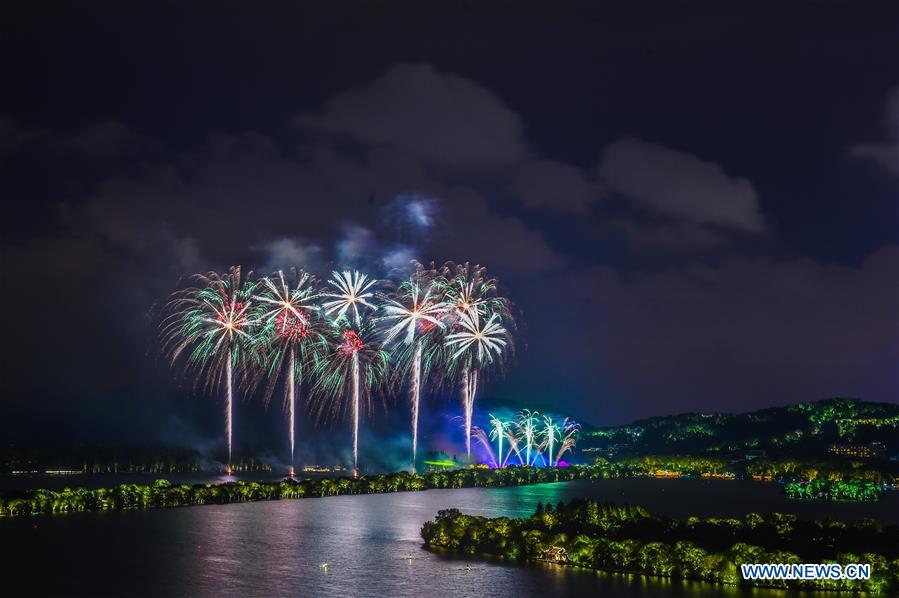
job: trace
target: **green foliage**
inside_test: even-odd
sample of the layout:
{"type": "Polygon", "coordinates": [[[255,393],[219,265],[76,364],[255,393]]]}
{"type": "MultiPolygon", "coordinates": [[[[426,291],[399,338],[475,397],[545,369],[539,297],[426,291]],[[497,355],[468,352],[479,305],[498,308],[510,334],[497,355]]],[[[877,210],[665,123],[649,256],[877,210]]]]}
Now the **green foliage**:
{"type": "Polygon", "coordinates": [[[165,480],[158,480],[151,485],[122,484],[113,488],[65,488],[61,490],[40,489],[23,492],[10,492],[0,498],[0,516],[15,516],[70,512],[159,508],[207,504],[220,504],[352,494],[366,494],[446,488],[514,486],[588,478],[594,475],[594,470],[588,467],[542,468],[512,466],[502,469],[476,467],[429,473],[424,475],[400,472],[370,476],[290,480],[275,482],[234,482],[218,484],[184,484],[174,485],[165,480]]]}
{"type": "Polygon", "coordinates": [[[846,590],[886,593],[899,591],[899,526],[882,527],[872,520],[861,520],[849,525],[834,521],[804,521],[791,514],[748,514],[743,520],[693,517],[680,521],[651,515],[641,507],[578,499],[551,509],[540,506],[532,517],[517,519],[491,519],[465,514],[455,509],[440,512],[436,520],[425,523],[421,533],[428,547],[453,550],[470,555],[498,555],[514,561],[546,560],[588,568],[700,580],[729,584],[761,585],[794,589],[846,590]],[[751,581],[741,579],[739,565],[745,563],[798,563],[803,562],[872,563],[871,580],[751,581]]]}
{"type": "Polygon", "coordinates": [[[853,479],[834,481],[822,479],[815,479],[808,482],[790,482],[784,485],[784,490],[788,498],[797,499],[865,501],[871,501],[879,499],[883,491],[881,486],[869,480],[853,479]]]}
{"type": "Polygon", "coordinates": [[[583,444],[602,449],[608,449],[617,454],[641,455],[652,454],[693,454],[728,451],[764,450],[770,454],[795,454],[797,450],[810,454],[824,454],[831,443],[857,442],[862,443],[883,442],[891,452],[896,450],[899,427],[899,404],[875,403],[854,399],[839,398],[764,409],[744,414],[690,413],[645,419],[623,426],[603,428],[583,433],[591,439],[583,444]]]}

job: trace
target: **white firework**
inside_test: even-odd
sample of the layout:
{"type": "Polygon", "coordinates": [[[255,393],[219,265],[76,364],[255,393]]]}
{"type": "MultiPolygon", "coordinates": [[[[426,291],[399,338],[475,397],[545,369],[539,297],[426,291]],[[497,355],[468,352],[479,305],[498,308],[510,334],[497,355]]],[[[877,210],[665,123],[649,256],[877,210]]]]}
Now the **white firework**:
{"type": "Polygon", "coordinates": [[[445,340],[446,344],[453,352],[451,359],[456,360],[465,353],[470,351],[480,364],[489,364],[493,362],[494,357],[499,357],[507,344],[508,333],[502,325],[500,317],[494,313],[484,323],[476,308],[468,311],[460,312],[458,325],[464,330],[447,335],[445,340]]]}
{"type": "MultiPolygon", "coordinates": [[[[401,300],[387,298],[382,306],[387,315],[379,319],[389,325],[384,340],[385,345],[397,338],[400,334],[404,333],[403,343],[410,345],[416,342],[416,334],[422,326],[444,329],[444,324],[438,317],[446,310],[443,304],[432,300],[430,284],[423,293],[419,283],[415,281],[402,286],[400,292],[401,300]]],[[[415,469],[416,461],[418,433],[418,420],[422,381],[421,370],[424,339],[419,338],[412,356],[411,369],[411,389],[410,398],[412,406],[412,468],[415,469]]]]}
{"type": "Polygon", "coordinates": [[[485,302],[476,291],[476,283],[473,281],[468,281],[460,278],[456,282],[456,284],[449,287],[446,292],[447,299],[455,308],[460,315],[477,313],[480,314],[483,310],[485,302]]]}
{"type": "Polygon", "coordinates": [[[338,292],[322,293],[323,297],[332,299],[321,304],[326,315],[339,319],[352,309],[354,325],[361,325],[362,319],[360,311],[360,305],[364,308],[376,309],[375,305],[367,300],[374,298],[374,292],[371,290],[377,280],[369,280],[368,276],[355,270],[339,272],[334,271],[328,283],[336,288],[338,292]]]}
{"type": "Polygon", "coordinates": [[[461,376],[462,398],[465,421],[466,453],[470,460],[471,450],[471,433],[475,399],[477,395],[480,367],[491,364],[495,358],[500,356],[507,345],[508,332],[502,326],[500,317],[494,312],[483,324],[478,308],[474,308],[464,311],[459,311],[459,318],[456,324],[463,330],[446,335],[445,345],[452,352],[451,361],[461,362],[462,370],[461,376]]]}
{"type": "Polygon", "coordinates": [[[301,350],[308,339],[310,324],[308,313],[319,309],[310,302],[317,296],[311,286],[312,277],[306,272],[298,273],[293,271],[295,283],[291,286],[287,284],[283,271],[279,270],[276,277],[264,277],[261,281],[263,292],[252,297],[261,305],[260,319],[271,327],[278,340],[275,362],[278,372],[286,358],[287,365],[286,386],[291,464],[291,476],[294,472],[297,388],[299,383],[297,368],[297,349],[301,350]]]}
{"type": "Polygon", "coordinates": [[[265,304],[265,310],[260,319],[266,322],[280,323],[281,326],[286,326],[291,320],[291,316],[300,322],[306,323],[307,319],[306,311],[315,311],[317,307],[307,302],[314,298],[314,292],[306,286],[310,279],[310,275],[304,271],[292,289],[288,286],[283,271],[279,270],[275,280],[269,277],[264,277],[261,282],[265,287],[265,293],[252,297],[259,302],[265,304]]]}
{"type": "Polygon", "coordinates": [[[410,344],[414,342],[416,333],[420,325],[428,323],[442,329],[445,325],[439,318],[445,309],[442,303],[433,301],[432,298],[431,285],[423,292],[419,284],[411,283],[404,295],[405,302],[387,297],[382,307],[386,315],[379,319],[389,325],[384,340],[385,345],[390,343],[401,333],[405,332],[403,343],[410,344]]]}

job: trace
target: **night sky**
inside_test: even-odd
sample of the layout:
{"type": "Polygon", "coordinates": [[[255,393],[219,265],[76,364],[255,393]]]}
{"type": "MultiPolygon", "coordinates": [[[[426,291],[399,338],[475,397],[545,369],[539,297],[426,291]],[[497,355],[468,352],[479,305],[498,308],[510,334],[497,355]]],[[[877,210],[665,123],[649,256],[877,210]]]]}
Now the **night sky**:
{"type": "MultiPolygon", "coordinates": [[[[155,344],[154,310],[185,274],[239,264],[262,273],[297,263],[326,276],[335,265],[361,265],[378,274],[407,259],[471,261],[486,265],[515,303],[524,325],[509,376],[484,386],[482,396],[551,405],[598,426],[693,410],[740,411],[837,396],[896,402],[899,358],[899,4],[873,1],[587,3],[492,2],[179,3],[8,3],[0,20],[0,166],[3,345],[0,437],[21,442],[168,442],[219,437],[221,402],[189,392],[168,370],[155,344]],[[422,214],[409,212],[410,201],[428,207],[422,214]]],[[[264,438],[266,426],[281,426],[279,409],[242,404],[236,436],[264,438]]]]}

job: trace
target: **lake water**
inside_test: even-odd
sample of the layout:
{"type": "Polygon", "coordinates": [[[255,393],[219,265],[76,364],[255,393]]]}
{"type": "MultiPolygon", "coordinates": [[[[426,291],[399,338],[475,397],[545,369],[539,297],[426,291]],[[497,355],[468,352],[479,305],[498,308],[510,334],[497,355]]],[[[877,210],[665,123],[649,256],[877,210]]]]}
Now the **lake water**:
{"type": "Polygon", "coordinates": [[[452,507],[487,516],[522,516],[532,513],[537,501],[554,502],[582,496],[640,504],[655,512],[673,515],[739,516],[748,511],[790,511],[808,517],[832,516],[850,519],[871,515],[886,523],[898,523],[899,498],[894,492],[878,503],[802,503],[785,501],[774,484],[701,480],[642,480],[583,481],[511,488],[442,490],[363,496],[350,496],[128,512],[85,513],[0,520],[0,553],[4,579],[26,582],[31,595],[248,597],[253,596],[535,596],[590,595],[619,596],[781,596],[781,592],[723,588],[709,584],[607,574],[544,565],[518,566],[436,555],[423,550],[419,528],[440,509],[452,507]],[[332,564],[328,571],[318,567],[323,561],[332,564]]]}

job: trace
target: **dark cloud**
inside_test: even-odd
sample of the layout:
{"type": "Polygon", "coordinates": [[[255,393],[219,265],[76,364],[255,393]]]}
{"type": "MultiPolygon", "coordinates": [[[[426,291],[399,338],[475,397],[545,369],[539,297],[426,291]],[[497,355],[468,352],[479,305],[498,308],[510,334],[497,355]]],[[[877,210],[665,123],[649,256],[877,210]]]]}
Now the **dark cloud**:
{"type": "Polygon", "coordinates": [[[883,142],[863,143],[855,145],[850,148],[850,157],[872,161],[885,171],[894,175],[899,175],[899,86],[889,94],[883,119],[883,126],[887,140],[883,142]]]}
{"type": "Polygon", "coordinates": [[[650,221],[640,221],[635,219],[613,218],[603,223],[606,227],[621,233],[628,241],[639,247],[653,246],[673,248],[688,247],[692,248],[716,246],[727,242],[728,238],[720,232],[700,225],[689,223],[677,223],[650,221]]]}
{"type": "Polygon", "coordinates": [[[373,145],[387,145],[396,147],[428,161],[456,166],[485,166],[513,163],[523,158],[527,152],[522,133],[523,128],[520,118],[505,105],[493,92],[470,80],[453,74],[439,73],[429,64],[399,64],[390,68],[368,86],[339,94],[327,102],[321,114],[301,114],[295,117],[295,123],[301,126],[349,136],[373,145]]]}
{"type": "Polygon", "coordinates": [[[0,114],[0,153],[27,150],[76,155],[88,160],[108,158],[119,158],[157,147],[156,143],[149,139],[138,135],[123,123],[113,120],[99,121],[73,131],[59,131],[41,128],[32,128],[16,122],[7,116],[0,114]]]}
{"type": "Polygon", "coordinates": [[[532,159],[521,163],[516,171],[514,179],[514,190],[525,206],[562,212],[584,213],[604,194],[600,184],[590,178],[588,174],[575,166],[551,160],[532,159]]]}
{"type": "Polygon", "coordinates": [[[599,167],[599,173],[605,183],[613,190],[653,213],[694,224],[711,224],[754,233],[766,230],[757,194],[751,182],[744,178],[730,177],[719,165],[691,154],[634,138],[624,138],[605,148],[599,167]]]}

